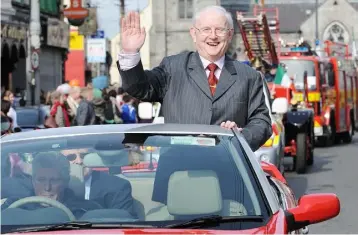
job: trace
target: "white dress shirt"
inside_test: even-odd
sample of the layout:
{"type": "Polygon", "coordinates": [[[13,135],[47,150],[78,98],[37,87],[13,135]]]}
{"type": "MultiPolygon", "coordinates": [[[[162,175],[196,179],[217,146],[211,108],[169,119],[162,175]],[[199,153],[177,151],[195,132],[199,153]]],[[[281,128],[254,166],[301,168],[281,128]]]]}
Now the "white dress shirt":
{"type": "Polygon", "coordinates": [[[85,181],[85,200],[89,200],[90,195],[90,191],[91,187],[92,176],[88,176],[90,177],[85,181]]]}
{"type": "MultiPolygon", "coordinates": [[[[119,55],[118,53],[118,59],[121,70],[125,71],[130,69],[136,66],[140,61],[140,53],[130,54],[124,54],[120,53],[119,55]]],[[[215,75],[217,79],[219,79],[224,65],[225,60],[225,56],[222,56],[220,59],[214,62],[218,67],[215,72],[215,75]]],[[[211,62],[207,60],[200,56],[202,63],[208,77],[210,72],[207,68],[207,67],[211,62]]]]}

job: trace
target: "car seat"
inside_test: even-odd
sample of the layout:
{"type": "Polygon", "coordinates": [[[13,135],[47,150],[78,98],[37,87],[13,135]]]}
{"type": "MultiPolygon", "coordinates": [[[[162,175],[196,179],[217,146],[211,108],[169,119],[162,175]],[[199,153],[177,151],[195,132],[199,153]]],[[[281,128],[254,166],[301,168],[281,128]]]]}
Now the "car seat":
{"type": "Polygon", "coordinates": [[[150,210],[147,215],[147,219],[154,220],[161,218],[173,219],[173,218],[169,213],[167,206],[168,205],[169,181],[172,174],[179,171],[213,171],[216,175],[218,179],[221,193],[222,200],[223,198],[221,215],[247,215],[247,205],[252,207],[252,203],[248,195],[248,192],[244,184],[238,169],[235,166],[236,164],[231,157],[222,155],[226,153],[229,154],[226,146],[205,147],[195,146],[175,146],[161,155],[159,160],[153,189],[152,200],[163,204],[164,205],[150,210]]]}

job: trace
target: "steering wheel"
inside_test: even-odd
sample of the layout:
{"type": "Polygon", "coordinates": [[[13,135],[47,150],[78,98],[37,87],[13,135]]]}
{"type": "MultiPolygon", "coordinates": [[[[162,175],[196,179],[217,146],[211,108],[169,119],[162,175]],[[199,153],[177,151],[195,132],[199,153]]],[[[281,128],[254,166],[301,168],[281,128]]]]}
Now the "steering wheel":
{"type": "Polygon", "coordinates": [[[75,221],[76,219],[74,215],[70,210],[69,208],[68,208],[63,204],[58,201],[46,197],[36,196],[33,196],[29,197],[23,198],[12,203],[8,208],[17,208],[23,205],[31,203],[42,203],[47,204],[56,208],[60,209],[65,212],[71,221],[75,221]]]}

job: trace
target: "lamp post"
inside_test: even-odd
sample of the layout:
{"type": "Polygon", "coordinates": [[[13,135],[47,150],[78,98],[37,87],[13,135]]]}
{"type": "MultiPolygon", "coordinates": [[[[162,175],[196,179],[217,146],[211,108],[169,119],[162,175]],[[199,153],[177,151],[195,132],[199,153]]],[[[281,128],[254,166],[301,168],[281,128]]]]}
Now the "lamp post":
{"type": "Polygon", "coordinates": [[[30,51],[31,71],[32,71],[30,84],[31,88],[31,99],[32,105],[39,104],[40,102],[40,74],[39,69],[40,49],[41,45],[40,38],[41,34],[40,13],[40,4],[39,0],[31,0],[30,17],[30,32],[29,30],[30,37],[30,51]]]}
{"type": "Polygon", "coordinates": [[[319,41],[319,35],[318,20],[319,22],[318,15],[318,9],[319,5],[318,0],[316,0],[315,3],[315,12],[316,10],[315,19],[315,43],[316,47],[320,46],[318,45],[319,41]]]}

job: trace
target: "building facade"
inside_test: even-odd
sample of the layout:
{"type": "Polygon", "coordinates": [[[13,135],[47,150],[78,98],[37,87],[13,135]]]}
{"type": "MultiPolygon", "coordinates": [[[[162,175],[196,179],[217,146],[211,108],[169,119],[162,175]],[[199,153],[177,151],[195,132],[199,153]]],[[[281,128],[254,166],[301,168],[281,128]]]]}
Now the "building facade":
{"type": "MultiPolygon", "coordinates": [[[[29,84],[31,80],[31,73],[32,69],[30,61],[31,48],[30,41],[27,39],[29,34],[30,12],[30,0],[4,0],[2,3],[2,20],[1,24],[2,30],[2,48],[10,47],[10,59],[6,59],[6,49],[2,53],[2,68],[8,68],[2,74],[2,84],[6,84],[6,86],[14,91],[21,90],[26,90],[30,98],[30,93],[35,91],[30,89],[29,84]],[[7,17],[4,18],[3,12],[7,12],[7,17]],[[14,49],[17,48],[17,54],[14,49]],[[16,60],[15,54],[18,55],[16,60]]],[[[61,18],[62,1],[54,0],[40,0],[41,22],[41,42],[39,68],[40,78],[40,82],[35,86],[39,86],[37,90],[50,91],[56,89],[57,86],[63,82],[64,78],[64,63],[67,54],[69,37],[69,26],[61,18]]],[[[39,102],[39,94],[35,94],[36,103],[39,102]]]]}
{"type": "Polygon", "coordinates": [[[28,23],[27,19],[17,15],[15,10],[12,5],[11,0],[2,0],[1,3],[1,86],[6,89],[10,89],[14,91],[19,89],[26,90],[26,66],[27,44],[27,37],[28,23]]]}
{"type": "Polygon", "coordinates": [[[318,25],[316,33],[316,0],[266,0],[266,8],[277,8],[279,12],[280,28],[280,37],[285,41],[294,41],[302,38],[310,42],[310,44],[314,46],[317,38],[321,42],[329,40],[346,43],[347,44],[352,45],[353,39],[353,34],[358,35],[358,7],[358,0],[318,0],[318,25]],[[315,37],[317,33],[318,38],[315,37]]]}

